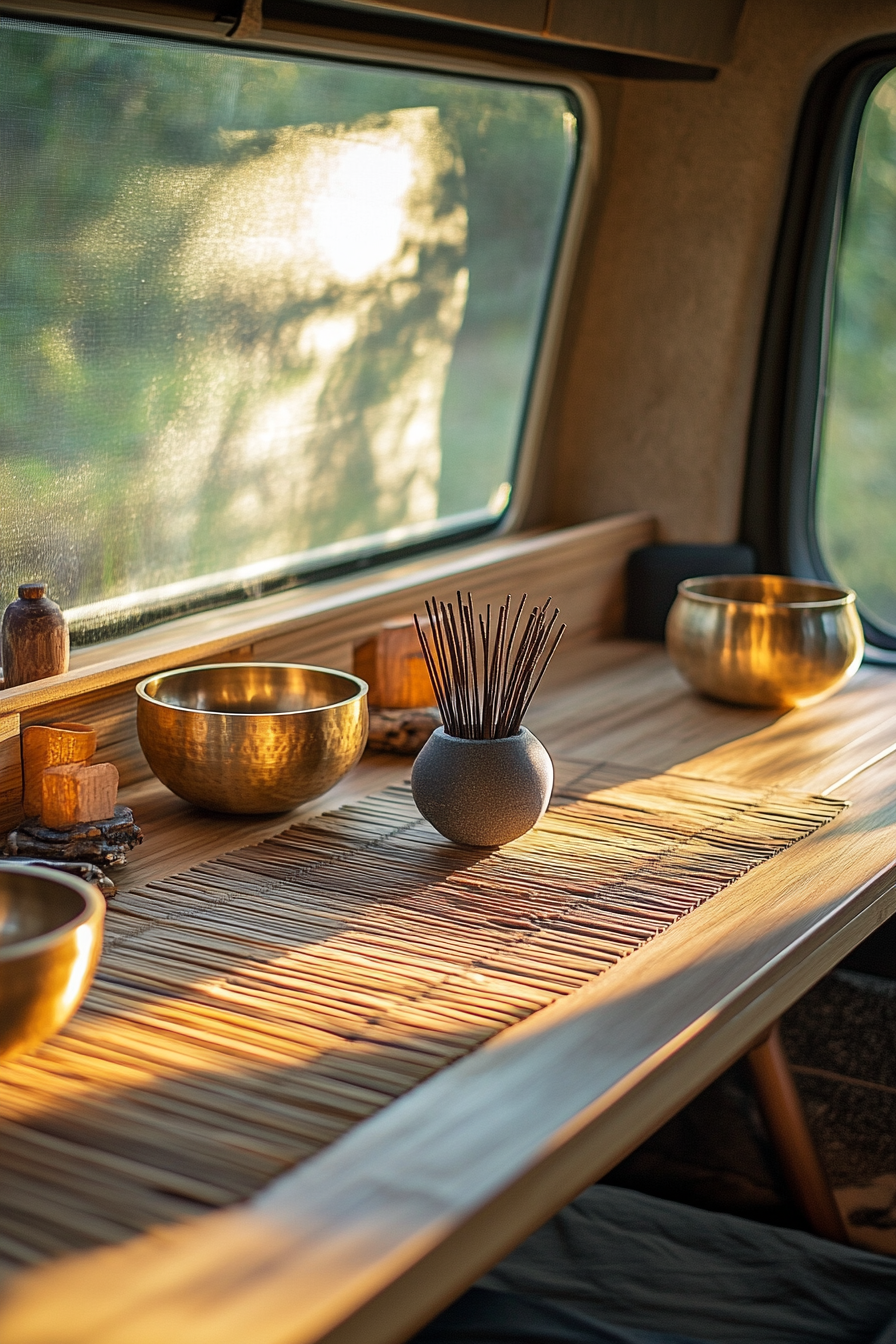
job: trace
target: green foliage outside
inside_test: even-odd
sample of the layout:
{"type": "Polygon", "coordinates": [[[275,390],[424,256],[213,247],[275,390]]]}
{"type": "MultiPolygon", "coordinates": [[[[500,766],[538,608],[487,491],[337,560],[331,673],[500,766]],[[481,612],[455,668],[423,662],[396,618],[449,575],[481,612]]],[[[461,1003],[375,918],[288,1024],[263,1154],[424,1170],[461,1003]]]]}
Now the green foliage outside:
{"type": "Polygon", "coordinates": [[[575,158],[574,118],[561,91],[304,59],[265,58],[194,45],[126,39],[5,22],[0,27],[0,341],[0,599],[9,600],[21,579],[42,576],[63,606],[72,607],[402,525],[407,500],[399,481],[391,493],[377,476],[377,448],[425,368],[436,368],[441,342],[451,356],[438,414],[442,467],[436,483],[439,518],[491,506],[512,474],[529,377],[575,158]],[[228,286],[228,261],[215,262],[194,282],[182,259],[206,228],[211,201],[227,221],[227,184],[245,182],[253,164],[280,163],[295,128],[306,128],[302,153],[316,154],[329,135],[390,142],[406,108],[425,141],[433,188],[406,227],[428,227],[397,261],[410,272],[352,286],[328,282],[270,300],[228,286]],[[319,417],[306,437],[303,472],[270,454],[262,465],[246,451],[245,423],[266,397],[301,398],[315,373],[302,341],[326,315],[356,322],[357,334],[315,393],[319,417]],[[197,431],[214,406],[225,407],[212,453],[189,450],[191,415],[197,431]],[[187,446],[173,471],[159,448],[174,426],[187,446]],[[197,369],[209,375],[198,398],[197,369]]]}
{"type": "Polygon", "coordinates": [[[896,634],[896,74],[890,74],[878,85],[863,118],[838,259],[833,322],[817,496],[817,530],[824,558],[835,578],[856,590],[861,606],[879,627],[896,634]]]}

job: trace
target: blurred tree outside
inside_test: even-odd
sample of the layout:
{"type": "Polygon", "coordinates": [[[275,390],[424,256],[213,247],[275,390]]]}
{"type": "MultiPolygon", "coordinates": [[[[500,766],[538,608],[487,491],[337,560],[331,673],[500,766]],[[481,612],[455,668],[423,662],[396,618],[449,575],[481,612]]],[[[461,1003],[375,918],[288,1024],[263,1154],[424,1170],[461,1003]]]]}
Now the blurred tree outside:
{"type": "Polygon", "coordinates": [[[860,130],[837,262],[832,327],[817,490],[817,527],[822,553],[834,578],[856,590],[861,607],[882,630],[896,635],[896,73],[889,74],[878,84],[866,108],[860,130]]]}
{"type": "MultiPolygon", "coordinates": [[[[68,609],[231,571],[466,513],[498,516],[506,505],[543,313],[576,160],[575,117],[563,90],[294,57],[284,57],[4,20],[0,22],[0,181],[2,185],[0,437],[0,597],[9,601],[19,581],[39,575],[68,609]]],[[[100,621],[92,637],[115,631],[100,621]]]]}

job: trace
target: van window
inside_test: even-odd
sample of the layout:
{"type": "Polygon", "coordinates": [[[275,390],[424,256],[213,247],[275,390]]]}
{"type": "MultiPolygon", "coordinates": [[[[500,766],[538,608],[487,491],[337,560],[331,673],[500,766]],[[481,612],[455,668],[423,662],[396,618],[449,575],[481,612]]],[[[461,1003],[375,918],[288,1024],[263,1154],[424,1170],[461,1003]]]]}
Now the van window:
{"type": "Polygon", "coordinates": [[[835,241],[829,304],[830,326],[826,373],[822,389],[815,510],[816,537],[823,565],[833,578],[855,589],[865,619],[884,636],[896,636],[896,70],[877,81],[861,115],[839,236],[835,241]]]}
{"type": "Polygon", "coordinates": [[[497,522],[508,507],[544,314],[578,156],[579,118],[573,94],[562,88],[2,19],[0,26],[0,134],[2,358],[0,365],[0,595],[7,602],[24,579],[45,579],[83,644],[200,607],[285,587],[299,576],[497,522]]]}

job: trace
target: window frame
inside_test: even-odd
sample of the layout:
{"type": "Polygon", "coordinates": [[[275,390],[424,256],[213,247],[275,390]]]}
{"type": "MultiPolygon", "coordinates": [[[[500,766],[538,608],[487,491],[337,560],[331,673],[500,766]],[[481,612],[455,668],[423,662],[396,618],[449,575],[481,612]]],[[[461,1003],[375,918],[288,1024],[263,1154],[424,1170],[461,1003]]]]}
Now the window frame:
{"type": "MultiPolygon", "coordinates": [[[[816,75],[807,95],[796,140],[766,315],[750,433],[742,519],[742,536],[756,548],[762,569],[836,582],[825,563],[816,528],[817,489],[836,272],[844,210],[852,178],[857,141],[867,101],[880,79],[896,66],[896,33],[864,42],[841,52],[816,75]]],[[[896,639],[861,612],[866,641],[866,661],[896,665],[896,639]]]]}
{"type": "MultiPolygon", "coordinates": [[[[397,565],[415,556],[468,547],[521,530],[528,513],[552,397],[567,313],[586,220],[599,170],[601,145],[601,113],[594,89],[587,80],[568,70],[534,68],[514,61],[444,54],[396,45],[309,34],[298,25],[279,18],[264,24],[258,37],[229,39],[233,18],[202,19],[188,14],[153,14],[139,8],[112,8],[63,0],[22,0],[18,3],[0,3],[0,14],[6,17],[202,43],[227,49],[316,57],[354,63],[557,88],[572,95],[579,114],[577,155],[554,263],[549,277],[541,324],[523,406],[522,422],[514,460],[510,503],[497,519],[463,527],[434,526],[432,535],[372,552],[362,551],[340,563],[301,568],[267,587],[257,581],[246,584],[246,592],[199,604],[185,612],[148,622],[141,630],[165,629],[202,612],[238,610],[247,600],[377,568],[397,565]]],[[[85,652],[92,648],[101,656],[103,644],[86,641],[82,645],[85,652]]],[[[113,642],[128,635],[111,636],[113,642]]]]}

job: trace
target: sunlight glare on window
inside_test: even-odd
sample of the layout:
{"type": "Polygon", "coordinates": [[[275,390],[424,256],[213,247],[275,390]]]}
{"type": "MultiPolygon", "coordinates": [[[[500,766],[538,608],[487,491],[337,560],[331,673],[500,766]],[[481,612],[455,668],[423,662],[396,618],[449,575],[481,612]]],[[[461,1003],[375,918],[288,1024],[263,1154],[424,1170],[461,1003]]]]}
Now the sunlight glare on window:
{"type": "Polygon", "coordinates": [[[542,321],[577,155],[577,120],[568,93],[554,88],[187,44],[0,19],[0,121],[11,149],[1,162],[3,361],[0,371],[0,577],[6,600],[25,577],[45,578],[84,642],[200,606],[275,588],[319,567],[495,521],[508,505],[542,321]]]}

